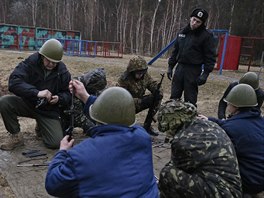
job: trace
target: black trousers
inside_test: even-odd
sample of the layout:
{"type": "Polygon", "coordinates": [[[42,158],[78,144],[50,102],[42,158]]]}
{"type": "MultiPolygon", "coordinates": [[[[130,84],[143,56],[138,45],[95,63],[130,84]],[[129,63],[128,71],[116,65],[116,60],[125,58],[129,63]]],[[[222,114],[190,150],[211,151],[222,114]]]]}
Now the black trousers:
{"type": "Polygon", "coordinates": [[[187,65],[179,63],[178,64],[175,70],[172,81],[171,92],[171,99],[181,99],[183,92],[184,94],[184,100],[185,102],[189,102],[195,105],[196,107],[198,93],[198,89],[197,80],[200,75],[202,70],[201,66],[195,65],[187,65]]]}

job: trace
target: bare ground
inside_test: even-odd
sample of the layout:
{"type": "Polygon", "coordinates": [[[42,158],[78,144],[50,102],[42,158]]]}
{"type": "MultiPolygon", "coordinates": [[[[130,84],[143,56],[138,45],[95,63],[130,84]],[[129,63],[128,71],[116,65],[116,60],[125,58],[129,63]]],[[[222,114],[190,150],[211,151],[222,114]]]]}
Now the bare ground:
{"type": "MultiPolygon", "coordinates": [[[[43,145],[41,140],[37,140],[34,130],[35,124],[35,120],[24,118],[20,118],[21,130],[25,139],[25,146],[16,149],[10,152],[0,151],[0,198],[29,197],[49,197],[45,191],[44,184],[45,175],[47,167],[16,167],[18,162],[26,159],[20,154],[23,150],[35,148],[40,149],[46,152],[48,158],[39,160],[33,163],[42,163],[50,160],[56,151],[47,149],[43,145]]],[[[240,66],[238,71],[223,71],[222,75],[219,75],[219,71],[215,70],[210,75],[207,83],[199,88],[198,105],[198,112],[208,116],[216,116],[218,103],[225,89],[229,83],[238,79],[247,71],[247,67],[240,66]]],[[[126,55],[122,58],[115,59],[109,58],[98,58],[74,57],[64,56],[64,61],[68,67],[73,76],[76,76],[95,68],[100,67],[104,67],[107,75],[108,86],[114,86],[120,74],[124,71],[131,55],[126,55]]],[[[8,93],[7,88],[7,83],[9,75],[17,64],[33,52],[24,52],[0,50],[0,96],[8,93]]],[[[163,141],[164,135],[161,135],[153,139],[153,152],[154,170],[157,177],[160,170],[169,159],[170,151],[170,146],[165,144],[161,145],[163,141]]],[[[154,78],[160,80],[160,73],[165,73],[167,68],[167,60],[160,58],[153,65],[149,66],[149,71],[154,78]]],[[[163,101],[167,100],[170,95],[170,82],[166,77],[163,83],[164,97],[163,101]]],[[[3,142],[8,135],[3,124],[2,119],[0,119],[0,141],[3,142]]],[[[85,138],[80,129],[75,129],[74,136],[78,142],[85,138]]],[[[137,121],[142,124],[147,112],[143,112],[137,115],[137,121]]],[[[259,68],[251,68],[251,71],[259,72],[259,68]]],[[[263,78],[261,73],[261,87],[263,87],[263,78]]],[[[152,58],[145,57],[148,62],[152,58]]]]}

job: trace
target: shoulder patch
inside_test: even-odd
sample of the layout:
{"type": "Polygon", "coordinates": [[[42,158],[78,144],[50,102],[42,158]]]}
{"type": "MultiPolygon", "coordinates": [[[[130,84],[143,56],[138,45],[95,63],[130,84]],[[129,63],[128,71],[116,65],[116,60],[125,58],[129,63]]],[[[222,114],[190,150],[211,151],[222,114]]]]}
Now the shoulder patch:
{"type": "Polygon", "coordinates": [[[184,38],[187,36],[184,34],[179,34],[179,37],[184,38]]]}

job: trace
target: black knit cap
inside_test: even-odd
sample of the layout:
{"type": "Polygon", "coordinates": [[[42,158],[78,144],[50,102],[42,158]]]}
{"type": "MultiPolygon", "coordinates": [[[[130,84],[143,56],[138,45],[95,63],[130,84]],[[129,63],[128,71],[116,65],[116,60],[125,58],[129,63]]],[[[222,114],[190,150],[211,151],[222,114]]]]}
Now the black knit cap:
{"type": "Polygon", "coordinates": [[[208,16],[208,15],[207,11],[203,9],[197,8],[196,10],[195,8],[192,12],[192,13],[190,17],[194,17],[199,18],[204,24],[206,20],[207,20],[208,16]]]}

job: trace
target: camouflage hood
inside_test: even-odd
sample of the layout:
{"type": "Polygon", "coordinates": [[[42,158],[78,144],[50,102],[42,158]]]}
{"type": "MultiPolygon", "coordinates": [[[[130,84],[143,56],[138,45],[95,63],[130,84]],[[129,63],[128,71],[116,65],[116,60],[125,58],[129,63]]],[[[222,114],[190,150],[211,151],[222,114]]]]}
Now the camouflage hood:
{"type": "Polygon", "coordinates": [[[131,58],[128,64],[127,68],[127,72],[130,73],[134,71],[146,70],[148,68],[146,60],[145,60],[140,56],[133,56],[135,57],[131,58]]]}
{"type": "Polygon", "coordinates": [[[102,90],[104,90],[107,84],[106,76],[104,68],[98,68],[86,73],[79,77],[79,79],[84,85],[86,89],[89,94],[98,95],[99,95],[102,90]]]}
{"type": "Polygon", "coordinates": [[[195,106],[192,104],[187,102],[183,102],[179,100],[175,100],[171,99],[162,104],[159,110],[158,115],[158,126],[160,131],[162,132],[166,132],[167,136],[167,138],[172,138],[182,127],[187,126],[193,121],[197,114],[197,110],[195,106]]]}

